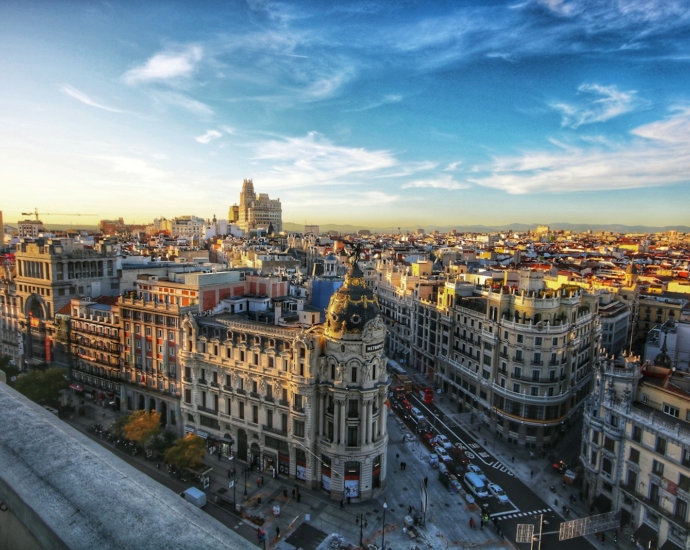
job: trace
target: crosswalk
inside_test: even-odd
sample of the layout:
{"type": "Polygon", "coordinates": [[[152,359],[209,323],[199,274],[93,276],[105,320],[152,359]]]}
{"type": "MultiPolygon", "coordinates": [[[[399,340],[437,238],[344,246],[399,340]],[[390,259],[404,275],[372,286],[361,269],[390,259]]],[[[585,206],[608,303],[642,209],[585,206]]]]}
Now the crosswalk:
{"type": "Polygon", "coordinates": [[[535,515],[551,513],[554,510],[546,508],[548,509],[544,509],[526,512],[519,512],[507,514],[493,514],[489,517],[495,518],[499,521],[509,519],[535,515]]]}

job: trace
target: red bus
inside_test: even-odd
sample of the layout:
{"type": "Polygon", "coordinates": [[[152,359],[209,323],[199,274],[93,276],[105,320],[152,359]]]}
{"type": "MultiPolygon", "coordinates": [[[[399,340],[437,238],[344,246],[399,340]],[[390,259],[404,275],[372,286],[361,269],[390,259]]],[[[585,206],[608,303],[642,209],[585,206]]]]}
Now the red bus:
{"type": "Polygon", "coordinates": [[[419,398],[423,403],[428,404],[433,403],[434,399],[434,392],[433,388],[429,387],[423,387],[425,388],[420,388],[419,393],[419,398]]]}

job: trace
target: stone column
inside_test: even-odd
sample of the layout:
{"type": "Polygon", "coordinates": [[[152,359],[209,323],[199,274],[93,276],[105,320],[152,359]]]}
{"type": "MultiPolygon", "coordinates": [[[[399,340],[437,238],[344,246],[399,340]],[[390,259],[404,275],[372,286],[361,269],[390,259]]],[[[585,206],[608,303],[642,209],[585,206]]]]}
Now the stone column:
{"type": "Polygon", "coordinates": [[[368,402],[361,400],[360,403],[360,437],[361,445],[364,446],[367,441],[367,429],[368,407],[368,402]]]}
{"type": "Polygon", "coordinates": [[[340,413],[340,429],[339,427],[340,435],[340,443],[345,444],[347,440],[346,437],[346,400],[341,400],[340,403],[341,412],[340,413]]]}
{"type": "Polygon", "coordinates": [[[319,416],[318,433],[319,437],[323,437],[323,428],[325,412],[325,395],[321,393],[319,401],[319,416]]]}
{"type": "Polygon", "coordinates": [[[334,428],[333,443],[339,444],[340,439],[340,429],[339,425],[340,405],[339,401],[335,400],[334,403],[334,420],[333,418],[334,428]]]}

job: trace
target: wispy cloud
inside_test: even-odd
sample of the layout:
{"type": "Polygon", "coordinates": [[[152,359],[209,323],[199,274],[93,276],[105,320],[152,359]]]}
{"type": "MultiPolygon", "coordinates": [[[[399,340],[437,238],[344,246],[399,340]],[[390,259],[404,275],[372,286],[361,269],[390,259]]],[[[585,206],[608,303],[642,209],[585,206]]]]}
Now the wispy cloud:
{"type": "Polygon", "coordinates": [[[64,93],[77,100],[87,105],[110,112],[121,113],[124,111],[114,108],[110,107],[98,102],[90,97],[86,94],[67,84],[63,84],[60,88],[64,93]]]}
{"type": "Polygon", "coordinates": [[[543,193],[556,193],[629,189],[684,183],[690,181],[690,109],[682,109],[665,119],[636,128],[631,132],[635,137],[630,143],[614,145],[609,147],[573,148],[558,153],[538,151],[526,152],[522,156],[496,158],[488,170],[476,167],[476,172],[488,171],[488,175],[476,177],[470,180],[479,185],[503,190],[510,194],[543,193]]]}
{"type": "Polygon", "coordinates": [[[552,108],[562,113],[562,126],[566,127],[577,128],[582,125],[603,122],[620,115],[631,111],[643,103],[638,97],[636,90],[621,91],[614,85],[606,86],[598,84],[590,84],[586,83],[578,86],[578,92],[587,96],[584,100],[575,105],[562,102],[550,104],[552,108]]]}
{"type": "Polygon", "coordinates": [[[177,92],[155,92],[151,94],[153,98],[157,103],[172,106],[179,107],[199,116],[211,116],[215,111],[209,106],[204,103],[177,92]]]}
{"type": "Polygon", "coordinates": [[[449,164],[448,165],[445,169],[445,171],[455,171],[462,163],[462,161],[457,161],[449,164]]]}
{"type": "Polygon", "coordinates": [[[385,105],[395,104],[400,102],[403,100],[403,96],[399,94],[387,94],[381,98],[370,102],[361,107],[346,110],[346,112],[357,112],[369,110],[378,108],[385,105]]]}
{"type": "Polygon", "coordinates": [[[144,182],[157,182],[169,178],[171,174],[164,170],[155,167],[145,160],[138,158],[122,156],[104,156],[100,157],[95,157],[106,161],[110,164],[110,168],[115,172],[124,174],[128,176],[138,178],[144,182]]]}
{"type": "Polygon", "coordinates": [[[466,189],[470,185],[458,182],[449,175],[444,175],[433,179],[424,179],[408,182],[402,185],[402,189],[421,188],[427,188],[438,189],[455,190],[466,189]]]}
{"type": "Polygon", "coordinates": [[[166,52],[157,54],[152,57],[142,65],[132,68],[124,74],[124,78],[125,82],[131,85],[144,82],[165,81],[190,76],[194,71],[198,62],[203,58],[203,49],[199,46],[194,45],[188,47],[182,51],[178,52],[166,52]]]}
{"type": "Polygon", "coordinates": [[[207,132],[200,136],[195,137],[195,140],[203,144],[207,144],[216,139],[222,137],[222,133],[215,130],[208,130],[207,132]]]}
{"type": "Polygon", "coordinates": [[[334,182],[342,178],[368,173],[373,174],[396,165],[399,161],[388,151],[372,151],[361,148],[348,147],[336,145],[316,132],[311,132],[303,137],[290,137],[278,140],[274,139],[264,142],[254,144],[255,154],[253,159],[269,166],[268,173],[273,175],[278,186],[298,186],[321,185],[327,182],[334,182]]]}

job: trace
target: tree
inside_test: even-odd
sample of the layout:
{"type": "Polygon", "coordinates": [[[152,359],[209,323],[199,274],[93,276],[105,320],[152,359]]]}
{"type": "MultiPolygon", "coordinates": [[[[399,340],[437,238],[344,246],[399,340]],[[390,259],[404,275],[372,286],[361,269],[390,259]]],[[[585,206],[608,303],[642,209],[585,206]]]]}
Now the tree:
{"type": "Polygon", "coordinates": [[[111,432],[118,437],[124,437],[124,431],[125,427],[131,419],[131,414],[127,414],[117,417],[112,423],[110,427],[111,432]]]}
{"type": "Polygon", "coordinates": [[[128,421],[124,427],[124,435],[129,439],[136,441],[145,447],[149,440],[160,432],[160,413],[153,410],[149,412],[142,409],[131,414],[128,421]]]}
{"type": "Polygon", "coordinates": [[[188,434],[184,438],[178,439],[173,446],[166,450],[164,456],[166,462],[180,469],[188,468],[193,469],[197,467],[201,462],[206,450],[205,445],[205,440],[200,437],[193,434],[188,434]]]}
{"type": "Polygon", "coordinates": [[[61,368],[51,368],[44,370],[32,370],[18,378],[15,383],[15,389],[33,401],[43,404],[48,403],[53,399],[58,398],[60,390],[65,389],[67,385],[65,376],[66,370],[61,368]]]}
{"type": "Polygon", "coordinates": [[[162,433],[153,438],[151,445],[152,450],[157,453],[162,454],[175,443],[176,437],[174,433],[168,430],[164,430],[162,433]]]}

